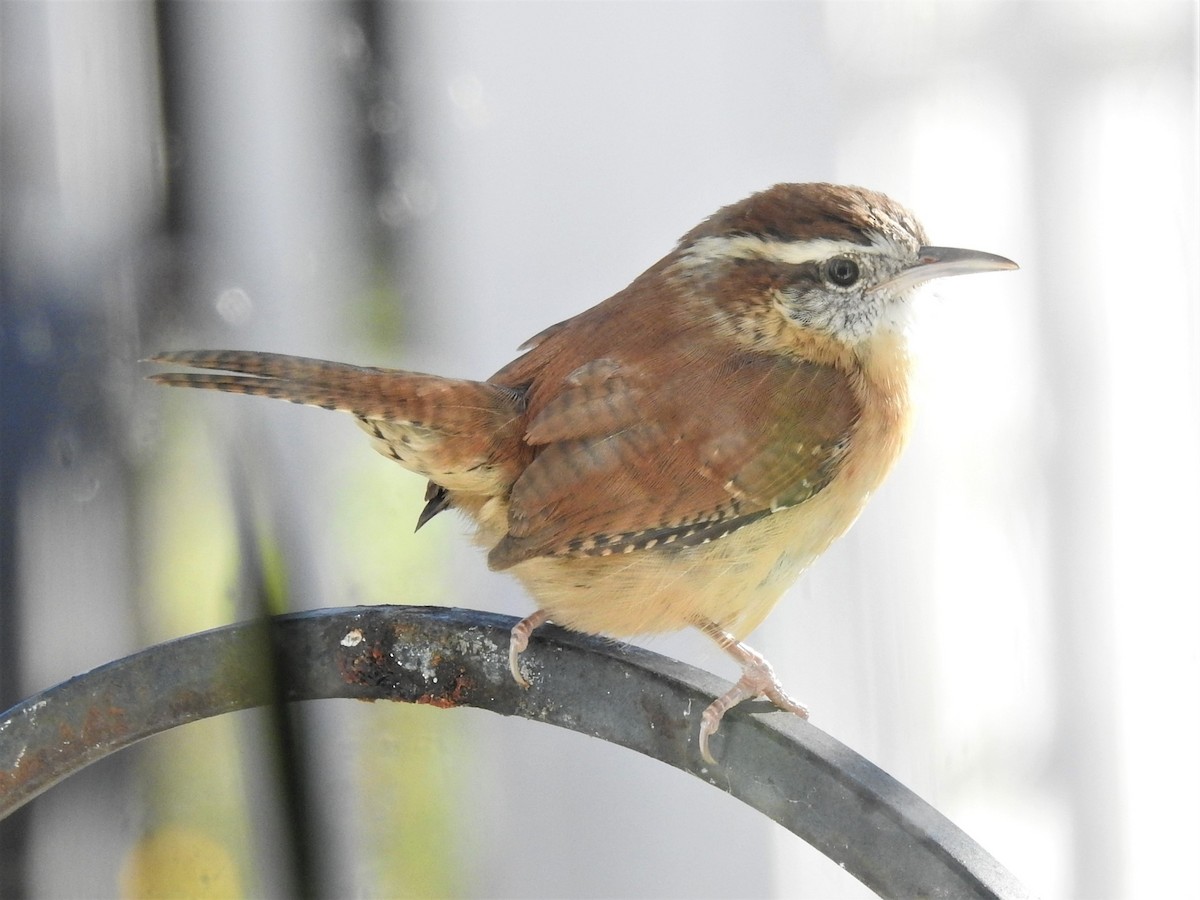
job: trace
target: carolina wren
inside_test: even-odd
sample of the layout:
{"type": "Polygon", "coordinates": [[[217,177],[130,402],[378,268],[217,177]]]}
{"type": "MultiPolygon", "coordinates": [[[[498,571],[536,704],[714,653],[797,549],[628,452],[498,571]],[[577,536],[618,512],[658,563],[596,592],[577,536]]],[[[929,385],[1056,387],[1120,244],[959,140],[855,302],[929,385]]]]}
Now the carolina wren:
{"type": "Polygon", "coordinates": [[[539,608],[512,629],[509,662],[514,679],[527,686],[519,661],[532,631],[548,620],[576,630],[619,637],[697,626],[743,666],[739,682],[703,712],[698,749],[711,762],[708,744],[726,711],[746,698],[766,696],[779,708],[807,717],[807,709],[784,692],[767,661],[743,643],[799,574],[851,525],[898,455],[907,432],[909,363],[905,335],[911,297],[919,284],[943,276],[1017,268],[1009,259],[982,252],[931,246],[913,214],[878,192],[827,184],[780,184],[720,210],[685,235],[672,251],[613,297],[540,333],[521,346],[525,353],[484,382],[256,352],[196,351],[160,353],[152,361],[237,374],[155,374],[157,383],[265,396],[352,413],[377,450],[430,481],[418,528],[441,511],[454,507],[473,520],[492,569],[515,574],[533,595],[539,608]]]}

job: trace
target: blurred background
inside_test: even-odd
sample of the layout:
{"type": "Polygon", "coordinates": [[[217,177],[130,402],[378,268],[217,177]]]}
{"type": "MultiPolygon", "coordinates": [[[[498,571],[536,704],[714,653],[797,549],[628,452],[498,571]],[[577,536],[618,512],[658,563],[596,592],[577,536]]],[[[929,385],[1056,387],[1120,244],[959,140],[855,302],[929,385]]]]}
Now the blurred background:
{"type": "MultiPolygon", "coordinates": [[[[1021,272],[943,282],[923,304],[916,332],[919,413],[909,451],[849,536],[818,562],[752,639],[823,728],[916,790],[1044,897],[1172,896],[1194,888],[1199,756],[1200,338],[1197,271],[1196,2],[386,3],[25,2],[0,4],[0,707],[155,642],[247,617],[244,547],[263,547],[293,609],[375,603],[449,604],[523,615],[533,608],[510,578],[490,573],[451,515],[411,535],[424,484],[373,452],[349,419],[269,401],[155,389],[138,360],[161,348],[242,347],[482,378],[510,360],[523,339],[619,290],[714,209],[779,181],[833,180],[878,188],[914,209],[934,242],[998,252],[1022,263],[1021,272]]],[[[137,896],[574,897],[867,897],[868,891],[794,836],[702,782],[594,739],[485,713],[330,701],[299,710],[312,830],[297,862],[261,716],[248,712],[183,727],[89,767],[0,825],[0,896],[33,898],[137,896]]],[[[643,640],[645,646],[732,677],[735,668],[699,634],[643,640]]]]}

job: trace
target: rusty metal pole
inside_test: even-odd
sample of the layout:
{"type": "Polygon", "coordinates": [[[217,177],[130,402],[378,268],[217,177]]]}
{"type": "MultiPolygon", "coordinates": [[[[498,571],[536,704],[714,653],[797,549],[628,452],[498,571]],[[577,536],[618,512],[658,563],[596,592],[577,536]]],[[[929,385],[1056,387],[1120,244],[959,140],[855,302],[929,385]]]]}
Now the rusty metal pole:
{"type": "Polygon", "coordinates": [[[300,613],[216,629],[157,645],[51,688],[0,715],[0,819],[86,765],[146,737],[201,718],[270,703],[279,695],[270,675],[273,665],[286,700],[349,698],[424,703],[445,708],[469,706],[546,722],[619,744],[684,770],[735,796],[803,838],[883,897],[1019,898],[1029,892],[991,856],[941,814],[877,767],[807,722],[763,704],[745,703],[728,714],[713,742],[718,764],[705,764],[696,747],[699,713],[727,686],[714,676],[651,652],[546,626],[536,632],[522,661],[533,687],[525,691],[514,682],[507,668],[508,634],[516,619],[476,611],[436,607],[371,606],[300,613]]]}

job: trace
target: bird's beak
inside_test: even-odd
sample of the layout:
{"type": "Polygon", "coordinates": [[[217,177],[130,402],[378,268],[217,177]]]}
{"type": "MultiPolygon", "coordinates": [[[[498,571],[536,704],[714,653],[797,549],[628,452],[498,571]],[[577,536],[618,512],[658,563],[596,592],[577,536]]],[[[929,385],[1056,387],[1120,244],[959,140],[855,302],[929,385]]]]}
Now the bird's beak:
{"type": "Polygon", "coordinates": [[[948,247],[924,246],[918,250],[918,259],[914,264],[878,285],[874,290],[887,289],[894,292],[908,289],[937,278],[982,272],[1019,269],[1018,264],[1006,258],[986,252],[948,247]]]}

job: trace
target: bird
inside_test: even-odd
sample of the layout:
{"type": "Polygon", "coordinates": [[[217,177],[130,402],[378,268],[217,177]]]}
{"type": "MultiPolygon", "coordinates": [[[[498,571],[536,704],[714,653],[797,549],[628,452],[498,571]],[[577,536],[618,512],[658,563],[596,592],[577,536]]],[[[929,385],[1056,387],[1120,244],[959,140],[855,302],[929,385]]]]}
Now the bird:
{"type": "Polygon", "coordinates": [[[683,236],[671,251],[612,297],[537,334],[519,348],[521,355],[484,381],[250,351],[178,351],[157,353],[150,362],[209,371],[153,373],[158,384],[270,397],[352,414],[377,450],[428,481],[417,528],[451,508],[472,521],[490,569],[513,574],[531,594],[537,609],[512,628],[508,660],[513,679],[528,688],[520,660],[533,632],[548,620],[572,630],[618,639],[695,628],[716,642],[742,668],[738,681],[703,711],[696,741],[702,759],[715,763],[709,743],[727,712],[746,699],[765,697],[780,709],[807,719],[808,708],[788,695],[768,661],[745,643],[790,585],[854,522],[901,452],[910,422],[908,333],[914,296],[921,284],[945,276],[1016,269],[1016,262],[991,253],[932,245],[910,211],[878,191],[827,183],[780,183],[718,210],[683,236]]]}

